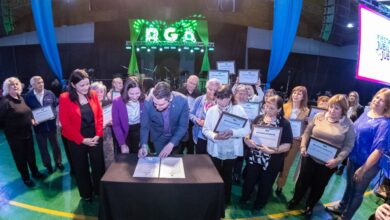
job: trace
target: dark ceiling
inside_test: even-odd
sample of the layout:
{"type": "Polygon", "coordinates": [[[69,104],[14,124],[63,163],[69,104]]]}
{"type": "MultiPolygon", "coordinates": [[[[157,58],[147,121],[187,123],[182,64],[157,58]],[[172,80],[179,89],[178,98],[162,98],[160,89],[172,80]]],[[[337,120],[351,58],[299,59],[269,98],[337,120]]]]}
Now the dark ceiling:
{"type": "MultiPolygon", "coordinates": [[[[53,0],[53,11],[55,26],[71,25],[89,22],[124,20],[131,18],[162,19],[172,21],[195,14],[203,14],[209,22],[220,22],[261,28],[271,30],[273,18],[273,9],[274,1],[270,0],[158,0],[53,0]],[[233,10],[233,3],[235,3],[235,7],[233,10]],[[222,2],[222,6],[218,4],[222,2]]],[[[0,36],[16,34],[35,30],[33,21],[31,8],[29,0],[0,0],[2,9],[3,27],[8,15],[12,20],[12,30],[8,33],[4,30],[0,31],[0,36]]],[[[303,6],[297,35],[303,37],[319,40],[323,21],[324,6],[327,0],[303,0],[303,6]]],[[[339,37],[342,37],[342,45],[355,44],[357,41],[357,24],[355,27],[348,30],[339,37]]],[[[347,15],[344,14],[345,22],[350,22],[357,23],[357,5],[356,0],[347,0],[350,8],[347,15]]],[[[335,0],[336,4],[340,0],[335,0]]]]}

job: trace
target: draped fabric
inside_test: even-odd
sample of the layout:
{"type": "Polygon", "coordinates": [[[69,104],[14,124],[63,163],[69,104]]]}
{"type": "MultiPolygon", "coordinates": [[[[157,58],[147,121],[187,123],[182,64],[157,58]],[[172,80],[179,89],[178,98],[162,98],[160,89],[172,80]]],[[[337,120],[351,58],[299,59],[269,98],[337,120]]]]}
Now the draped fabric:
{"type": "Polygon", "coordinates": [[[63,79],[61,60],[60,60],[56,37],[54,29],[52,9],[52,0],[31,0],[31,4],[36,30],[41,47],[44,55],[51,69],[55,75],[58,80],[63,83],[62,77],[63,79]]]}
{"type": "Polygon", "coordinates": [[[128,70],[128,74],[130,75],[134,75],[135,73],[139,73],[139,70],[137,60],[135,43],[137,42],[139,36],[139,32],[138,34],[133,27],[134,21],[135,20],[129,20],[130,36],[131,48],[131,56],[129,65],[128,70]]]}
{"type": "Polygon", "coordinates": [[[275,79],[283,67],[291,50],[294,41],[299,22],[302,6],[302,0],[274,0],[274,19],[272,37],[272,42],[270,62],[269,64],[267,76],[266,88],[269,88],[272,80],[275,79]]]}
{"type": "Polygon", "coordinates": [[[202,42],[205,46],[204,53],[203,61],[202,62],[201,71],[208,71],[210,70],[210,66],[208,52],[209,37],[208,32],[208,25],[207,21],[201,20],[198,21],[197,32],[202,42]]]}

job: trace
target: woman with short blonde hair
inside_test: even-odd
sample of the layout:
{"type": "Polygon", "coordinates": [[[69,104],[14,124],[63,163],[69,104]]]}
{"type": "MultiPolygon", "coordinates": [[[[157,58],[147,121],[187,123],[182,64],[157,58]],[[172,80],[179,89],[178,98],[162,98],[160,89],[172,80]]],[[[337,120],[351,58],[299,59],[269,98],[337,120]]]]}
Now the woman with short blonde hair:
{"type": "Polygon", "coordinates": [[[33,177],[37,179],[41,179],[45,177],[45,175],[39,172],[36,162],[31,126],[35,123],[31,109],[26,104],[21,95],[22,87],[20,80],[15,77],[10,77],[5,80],[3,84],[3,94],[4,98],[1,100],[0,107],[0,121],[3,121],[6,126],[4,126],[4,133],[11,150],[14,161],[23,181],[26,186],[31,187],[35,186],[35,183],[31,180],[29,170],[30,169],[33,177]]]}
{"type": "Polygon", "coordinates": [[[327,210],[341,215],[341,219],[351,219],[363,201],[363,196],[365,191],[374,177],[376,176],[381,168],[388,169],[385,160],[386,158],[381,156],[389,153],[390,123],[389,124],[390,110],[390,88],[383,88],[376,93],[373,98],[370,105],[370,111],[364,113],[354,122],[354,128],[357,134],[353,149],[348,159],[347,170],[347,183],[343,198],[338,205],[329,207],[327,207],[327,210]]]}

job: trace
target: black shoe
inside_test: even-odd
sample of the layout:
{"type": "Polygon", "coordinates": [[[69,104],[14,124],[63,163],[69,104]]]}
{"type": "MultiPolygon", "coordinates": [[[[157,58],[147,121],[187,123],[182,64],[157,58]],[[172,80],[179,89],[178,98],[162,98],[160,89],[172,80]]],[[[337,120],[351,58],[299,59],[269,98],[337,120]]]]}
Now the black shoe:
{"type": "Polygon", "coordinates": [[[265,206],[263,205],[258,206],[260,205],[254,205],[251,211],[251,214],[254,215],[258,215],[263,207],[265,206]]]}
{"type": "Polygon", "coordinates": [[[60,171],[63,171],[64,169],[64,167],[62,163],[57,163],[56,166],[60,171]]]}
{"type": "Polygon", "coordinates": [[[233,182],[236,183],[240,183],[240,175],[238,174],[233,174],[233,182]]]}
{"type": "Polygon", "coordinates": [[[81,200],[88,203],[92,203],[93,202],[93,198],[91,197],[81,197],[81,200]]]}
{"type": "Polygon", "coordinates": [[[332,213],[337,215],[341,215],[342,214],[342,210],[341,212],[336,204],[335,206],[329,206],[325,207],[325,210],[332,213]]]}
{"type": "Polygon", "coordinates": [[[31,175],[36,179],[44,179],[48,176],[44,174],[38,171],[39,172],[37,172],[31,175]]]}
{"type": "Polygon", "coordinates": [[[308,218],[312,216],[313,212],[313,208],[309,207],[306,207],[305,211],[304,212],[305,217],[308,218]]]}
{"type": "Polygon", "coordinates": [[[290,210],[295,208],[298,204],[298,202],[296,200],[292,199],[287,203],[287,208],[290,210]]]}
{"type": "Polygon", "coordinates": [[[239,200],[239,204],[241,205],[245,205],[249,203],[249,199],[244,199],[242,196],[239,200]]]}
{"type": "Polygon", "coordinates": [[[48,174],[52,174],[53,172],[53,167],[51,165],[47,165],[49,166],[46,166],[47,172],[48,174]]]}
{"type": "Polygon", "coordinates": [[[282,194],[282,188],[277,187],[276,191],[275,189],[275,193],[278,197],[279,196],[282,194]]]}
{"type": "Polygon", "coordinates": [[[24,184],[28,187],[31,188],[35,186],[35,183],[30,179],[26,180],[23,180],[24,184]]]}

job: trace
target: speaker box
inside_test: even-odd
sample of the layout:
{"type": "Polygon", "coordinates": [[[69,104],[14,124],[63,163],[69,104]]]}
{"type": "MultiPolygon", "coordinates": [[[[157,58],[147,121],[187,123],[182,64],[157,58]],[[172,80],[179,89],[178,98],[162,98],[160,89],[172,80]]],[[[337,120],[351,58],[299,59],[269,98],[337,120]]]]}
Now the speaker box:
{"type": "Polygon", "coordinates": [[[339,46],[343,45],[345,40],[344,38],[348,31],[347,25],[349,21],[351,8],[350,4],[350,0],[325,0],[322,27],[320,36],[322,40],[339,46]]]}

